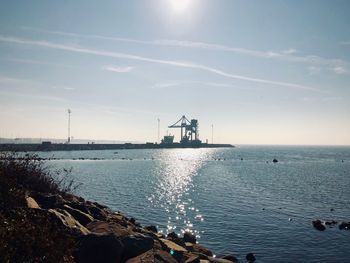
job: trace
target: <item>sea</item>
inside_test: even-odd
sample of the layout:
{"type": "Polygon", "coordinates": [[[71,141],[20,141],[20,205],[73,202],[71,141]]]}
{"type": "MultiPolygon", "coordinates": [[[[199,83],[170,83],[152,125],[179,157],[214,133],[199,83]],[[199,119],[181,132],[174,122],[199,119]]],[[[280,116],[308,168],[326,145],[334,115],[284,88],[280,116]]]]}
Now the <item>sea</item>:
{"type": "Polygon", "coordinates": [[[197,236],[197,241],[211,250],[217,257],[233,253],[243,263],[247,253],[254,252],[258,262],[350,262],[350,230],[339,230],[338,225],[327,227],[325,231],[316,230],[312,224],[312,220],[350,222],[350,147],[314,146],[238,146],[234,148],[196,149],[175,149],[79,151],[38,153],[42,157],[55,159],[45,162],[49,169],[71,169],[70,176],[81,185],[75,193],[87,199],[107,205],[112,211],[120,211],[130,217],[134,218],[143,225],[155,225],[159,231],[165,234],[172,232],[183,234],[186,230],[197,236]]]}

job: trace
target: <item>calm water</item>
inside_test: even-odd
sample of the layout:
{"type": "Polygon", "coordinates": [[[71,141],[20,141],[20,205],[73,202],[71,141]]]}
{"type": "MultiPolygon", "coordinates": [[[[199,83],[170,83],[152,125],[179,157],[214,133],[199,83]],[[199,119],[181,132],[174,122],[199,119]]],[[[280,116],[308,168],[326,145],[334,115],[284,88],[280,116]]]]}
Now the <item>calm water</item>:
{"type": "Polygon", "coordinates": [[[47,162],[53,167],[73,168],[72,176],[84,185],[76,192],[85,198],[106,204],[113,210],[119,210],[135,218],[144,225],[155,224],[162,233],[190,231],[197,235],[200,243],[208,247],[217,255],[232,253],[239,257],[243,263],[246,252],[254,252],[257,256],[257,262],[350,262],[350,231],[340,231],[337,227],[321,232],[314,229],[311,223],[313,219],[350,221],[350,147],[268,147],[243,146],[231,149],[178,149],[99,151],[60,152],[40,153],[44,156],[52,156],[63,159],[47,162]],[[73,160],[80,157],[89,158],[99,158],[102,160],[73,160]],[[275,164],[271,163],[274,157],[280,161],[275,164]]]}

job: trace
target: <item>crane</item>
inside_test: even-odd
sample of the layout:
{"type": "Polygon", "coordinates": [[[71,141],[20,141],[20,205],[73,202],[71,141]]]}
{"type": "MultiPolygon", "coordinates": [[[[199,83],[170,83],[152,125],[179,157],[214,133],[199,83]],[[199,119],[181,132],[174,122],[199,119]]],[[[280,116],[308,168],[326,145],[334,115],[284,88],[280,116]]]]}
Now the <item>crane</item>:
{"type": "Polygon", "coordinates": [[[198,120],[194,119],[188,120],[184,114],[179,120],[172,125],[168,126],[168,128],[180,128],[181,130],[181,138],[180,142],[182,143],[195,142],[193,141],[199,142],[198,125],[198,120]]]}

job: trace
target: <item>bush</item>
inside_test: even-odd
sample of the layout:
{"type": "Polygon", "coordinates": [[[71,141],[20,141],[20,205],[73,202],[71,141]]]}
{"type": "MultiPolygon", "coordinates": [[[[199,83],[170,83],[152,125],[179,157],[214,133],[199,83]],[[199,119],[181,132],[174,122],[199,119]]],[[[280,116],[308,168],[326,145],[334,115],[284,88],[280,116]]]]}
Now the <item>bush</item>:
{"type": "Polygon", "coordinates": [[[46,210],[27,208],[25,197],[39,192],[45,194],[58,194],[64,196],[73,191],[79,186],[70,176],[70,170],[62,170],[52,171],[37,155],[31,154],[21,155],[14,153],[0,153],[0,262],[74,262],[73,253],[76,243],[75,239],[64,228],[62,224],[58,224],[57,220],[53,220],[52,215],[46,210]]]}
{"type": "Polygon", "coordinates": [[[65,194],[74,192],[80,185],[73,180],[70,175],[71,170],[66,169],[53,171],[50,169],[38,155],[32,154],[19,155],[18,153],[0,153],[0,211],[11,207],[22,206],[24,201],[24,196],[33,193],[45,193],[65,195],[65,194]]]}

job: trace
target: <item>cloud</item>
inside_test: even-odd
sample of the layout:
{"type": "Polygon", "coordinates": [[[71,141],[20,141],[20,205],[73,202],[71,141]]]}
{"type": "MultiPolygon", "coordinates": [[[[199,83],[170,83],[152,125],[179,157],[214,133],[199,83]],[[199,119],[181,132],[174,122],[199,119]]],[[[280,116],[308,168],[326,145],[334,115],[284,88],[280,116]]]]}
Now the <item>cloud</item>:
{"type": "Polygon", "coordinates": [[[264,84],[268,84],[291,88],[300,89],[318,92],[323,92],[316,88],[311,87],[293,83],[264,79],[257,78],[246,76],[238,75],[229,73],[222,70],[204,65],[191,62],[186,62],[169,60],[165,60],[146,57],[124,53],[117,52],[113,52],[102,50],[85,48],[81,47],[55,43],[46,41],[22,39],[13,37],[0,36],[0,41],[9,43],[34,46],[66,51],[105,57],[124,59],[146,62],[152,63],[172,66],[177,67],[194,69],[203,71],[218,75],[224,77],[232,79],[247,81],[264,84]]]}
{"type": "MultiPolygon", "coordinates": [[[[52,31],[29,27],[22,27],[22,29],[26,30],[39,32],[58,35],[72,37],[96,39],[118,41],[141,44],[150,45],[190,48],[221,51],[232,52],[238,54],[268,59],[275,59],[298,63],[303,63],[320,66],[332,67],[341,66],[347,69],[350,67],[350,62],[338,59],[331,59],[313,55],[296,56],[297,50],[292,48],[282,51],[263,51],[229,46],[213,43],[177,40],[164,40],[166,39],[149,41],[126,38],[110,37],[95,35],[86,35],[57,31],[52,31]]],[[[350,44],[350,41],[344,41],[343,44],[350,44]]]]}
{"type": "Polygon", "coordinates": [[[182,83],[176,82],[166,82],[162,83],[157,83],[151,87],[154,89],[161,89],[177,86],[181,84],[182,83]]]}
{"type": "Polygon", "coordinates": [[[70,91],[75,90],[75,88],[67,86],[52,86],[51,89],[55,89],[62,90],[70,91]]]}
{"type": "Polygon", "coordinates": [[[337,74],[344,74],[348,73],[348,70],[341,66],[336,66],[332,68],[332,71],[336,73],[337,74]]]}
{"type": "Polygon", "coordinates": [[[350,45],[350,41],[341,41],[340,44],[343,45],[350,45]]]}
{"type": "Polygon", "coordinates": [[[291,49],[288,49],[281,52],[284,54],[289,54],[287,55],[292,54],[298,53],[297,52],[297,50],[295,49],[289,48],[291,49]]]}
{"type": "Polygon", "coordinates": [[[16,58],[1,58],[1,60],[9,61],[12,62],[28,64],[46,65],[51,66],[63,67],[72,68],[76,68],[76,67],[68,65],[61,64],[48,62],[40,61],[36,60],[32,60],[16,58]]]}
{"type": "Polygon", "coordinates": [[[194,87],[205,86],[221,88],[230,88],[234,89],[251,90],[256,90],[256,88],[244,87],[242,87],[228,83],[207,82],[202,81],[174,81],[170,82],[165,82],[157,83],[151,87],[154,89],[162,89],[175,87],[180,86],[189,86],[194,87]]]}
{"type": "Polygon", "coordinates": [[[103,69],[105,70],[114,72],[119,73],[127,73],[133,70],[135,68],[130,66],[123,67],[109,66],[105,66],[103,69]]]}
{"type": "Polygon", "coordinates": [[[6,84],[14,83],[31,84],[37,84],[38,82],[36,81],[25,79],[9,77],[8,76],[0,75],[0,83],[8,83],[6,84]]]}
{"type": "Polygon", "coordinates": [[[321,68],[316,66],[308,66],[307,68],[310,75],[316,75],[320,73],[321,72],[321,68]]]}

